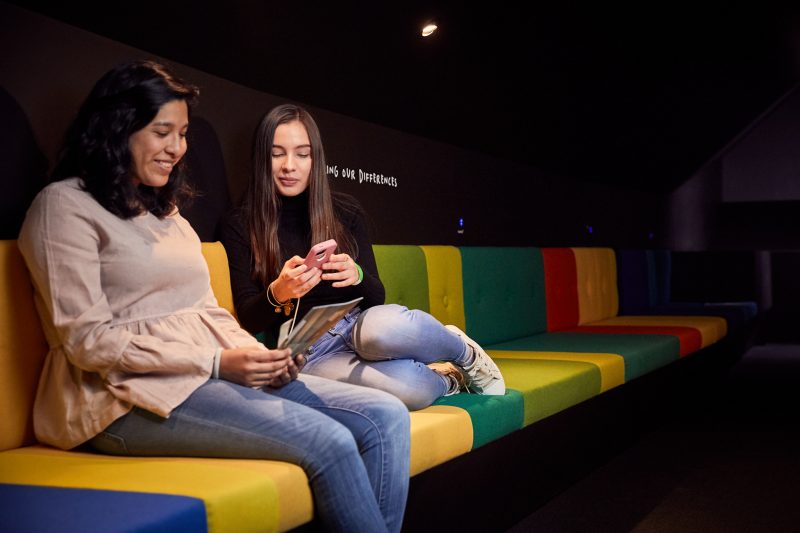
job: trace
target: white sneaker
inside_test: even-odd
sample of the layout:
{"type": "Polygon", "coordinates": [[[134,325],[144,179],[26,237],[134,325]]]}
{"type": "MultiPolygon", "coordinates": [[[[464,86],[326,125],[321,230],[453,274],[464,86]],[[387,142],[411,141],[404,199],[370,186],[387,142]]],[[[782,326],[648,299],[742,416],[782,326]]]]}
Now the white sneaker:
{"type": "Polygon", "coordinates": [[[469,389],[476,393],[486,395],[505,395],[505,385],[504,380],[499,369],[488,354],[482,349],[478,343],[473,340],[457,327],[453,325],[446,325],[445,327],[460,336],[472,350],[475,358],[473,363],[468,367],[463,367],[464,372],[466,373],[469,381],[467,385],[469,389]]]}
{"type": "Polygon", "coordinates": [[[449,362],[436,362],[426,365],[432,370],[441,375],[448,381],[448,389],[444,395],[445,396],[450,396],[458,393],[462,390],[469,392],[466,386],[466,380],[465,376],[457,366],[449,362]]]}

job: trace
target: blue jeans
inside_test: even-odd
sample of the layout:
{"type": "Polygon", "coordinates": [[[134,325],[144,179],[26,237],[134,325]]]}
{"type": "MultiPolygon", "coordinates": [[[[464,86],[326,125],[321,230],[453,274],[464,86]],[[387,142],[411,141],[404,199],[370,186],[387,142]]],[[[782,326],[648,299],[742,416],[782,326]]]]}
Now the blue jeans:
{"type": "Polygon", "coordinates": [[[425,366],[434,361],[450,361],[462,366],[467,356],[467,346],[459,336],[447,329],[431,315],[421,310],[411,310],[396,303],[372,307],[363,312],[357,308],[349,313],[315,343],[307,352],[307,364],[301,372],[387,391],[396,396],[412,411],[426,407],[448,391],[447,379],[425,366]]]}
{"type": "Polygon", "coordinates": [[[200,387],[166,419],[137,408],[113,423],[102,433],[90,441],[90,446],[103,453],[118,455],[153,456],[193,456],[282,460],[301,466],[307,474],[313,493],[317,514],[327,530],[348,532],[400,531],[404,512],[409,481],[410,435],[408,411],[402,403],[388,393],[302,374],[298,379],[278,389],[253,389],[213,378],[200,387]]]}

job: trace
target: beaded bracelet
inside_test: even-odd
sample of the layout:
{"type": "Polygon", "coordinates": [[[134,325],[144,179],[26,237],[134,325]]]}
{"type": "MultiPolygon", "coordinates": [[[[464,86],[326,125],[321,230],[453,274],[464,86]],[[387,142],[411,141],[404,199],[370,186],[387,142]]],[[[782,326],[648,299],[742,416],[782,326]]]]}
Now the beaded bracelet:
{"type": "Polygon", "coordinates": [[[285,316],[289,316],[291,312],[294,307],[294,303],[292,302],[291,297],[287,302],[279,303],[272,290],[273,281],[268,287],[266,292],[267,300],[274,308],[275,313],[284,312],[285,316]]]}

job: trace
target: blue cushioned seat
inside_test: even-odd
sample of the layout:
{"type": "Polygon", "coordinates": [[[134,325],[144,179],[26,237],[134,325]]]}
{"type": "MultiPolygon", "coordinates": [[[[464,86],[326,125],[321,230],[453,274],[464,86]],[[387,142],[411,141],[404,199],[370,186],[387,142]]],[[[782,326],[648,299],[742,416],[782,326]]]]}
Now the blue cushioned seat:
{"type": "Polygon", "coordinates": [[[201,500],[189,497],[159,494],[7,484],[0,484],[0,516],[4,517],[1,529],[7,533],[35,533],[39,532],[82,533],[93,531],[106,533],[125,532],[147,533],[151,532],[194,533],[207,531],[205,506],[201,500]]]}

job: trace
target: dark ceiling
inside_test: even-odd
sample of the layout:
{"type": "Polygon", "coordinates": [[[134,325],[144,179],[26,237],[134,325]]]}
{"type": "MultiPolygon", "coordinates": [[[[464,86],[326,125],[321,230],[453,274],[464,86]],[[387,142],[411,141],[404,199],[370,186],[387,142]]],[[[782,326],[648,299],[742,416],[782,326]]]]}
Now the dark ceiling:
{"type": "Polygon", "coordinates": [[[682,6],[676,2],[641,2],[619,8],[597,1],[587,8],[566,2],[481,4],[408,1],[398,2],[280,2],[232,0],[205,5],[201,2],[139,0],[96,9],[81,8],[79,3],[19,2],[27,8],[175,61],[265,92],[408,132],[586,180],[633,186],[644,190],[667,191],[686,179],[797,82],[800,60],[800,28],[796,10],[760,2],[696,2],[682,6]],[[426,20],[435,20],[441,29],[433,36],[424,40],[418,30],[426,20]]]}

